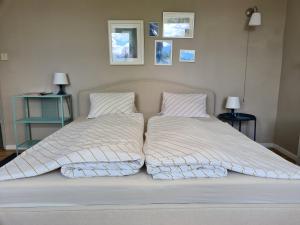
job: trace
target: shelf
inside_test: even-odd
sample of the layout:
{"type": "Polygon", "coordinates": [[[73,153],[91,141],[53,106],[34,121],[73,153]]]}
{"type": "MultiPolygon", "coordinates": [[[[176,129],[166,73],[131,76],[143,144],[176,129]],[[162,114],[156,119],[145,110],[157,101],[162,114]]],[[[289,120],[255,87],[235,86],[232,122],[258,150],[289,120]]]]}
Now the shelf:
{"type": "Polygon", "coordinates": [[[45,98],[60,98],[62,97],[63,98],[72,96],[69,94],[64,95],[50,94],[46,95],[32,94],[25,94],[23,95],[17,95],[14,97],[19,98],[42,98],[40,99],[45,98]]]}
{"type": "Polygon", "coordinates": [[[72,101],[72,97],[70,94],[62,95],[53,94],[45,95],[41,95],[38,93],[25,93],[25,94],[14,96],[12,97],[13,115],[13,125],[16,142],[16,147],[17,153],[20,149],[25,150],[39,142],[39,140],[27,140],[20,144],[18,136],[19,132],[18,131],[20,124],[25,128],[25,139],[32,139],[32,128],[36,127],[36,125],[43,125],[43,127],[53,127],[50,125],[56,125],[55,127],[59,128],[73,121],[72,101]],[[40,107],[40,114],[34,113],[33,115],[31,108],[32,103],[36,103],[35,108],[37,108],[37,102],[40,107]],[[17,118],[18,112],[17,108],[19,103],[23,103],[23,116],[20,115],[20,118],[17,118]]]}
{"type": "Polygon", "coordinates": [[[20,149],[27,149],[38,143],[40,140],[28,140],[22,143],[17,145],[17,148],[20,149]]]}
{"type": "MultiPolygon", "coordinates": [[[[61,118],[53,118],[37,117],[28,117],[30,118],[25,118],[19,119],[16,121],[17,123],[26,124],[34,124],[32,123],[38,124],[42,123],[51,124],[61,124],[62,122],[61,118]]],[[[68,123],[72,121],[71,120],[70,118],[65,118],[64,121],[64,123],[68,123]]]]}

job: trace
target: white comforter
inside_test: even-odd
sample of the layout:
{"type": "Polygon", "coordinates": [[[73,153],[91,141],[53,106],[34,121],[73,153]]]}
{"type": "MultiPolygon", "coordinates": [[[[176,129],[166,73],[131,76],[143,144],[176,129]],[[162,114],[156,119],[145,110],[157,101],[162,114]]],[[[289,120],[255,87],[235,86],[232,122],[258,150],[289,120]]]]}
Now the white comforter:
{"type": "Polygon", "coordinates": [[[75,121],[54,133],[23,153],[12,161],[0,168],[0,180],[5,180],[36,176],[60,168],[63,175],[73,178],[78,177],[105,176],[120,176],[133,174],[137,173],[144,163],[144,156],[142,152],[143,140],[143,129],[144,125],[143,114],[114,114],[102,116],[95,119],[86,119],[75,121]]]}
{"type": "Polygon", "coordinates": [[[214,118],[208,119],[204,118],[200,119],[177,117],[157,116],[149,119],[144,151],[146,158],[147,172],[152,175],[154,179],[176,179],[198,177],[222,177],[227,175],[227,170],[231,170],[237,172],[253,176],[284,179],[300,179],[300,167],[297,166],[283,159],[264,147],[248,138],[244,135],[233,128],[229,125],[214,118]]]}

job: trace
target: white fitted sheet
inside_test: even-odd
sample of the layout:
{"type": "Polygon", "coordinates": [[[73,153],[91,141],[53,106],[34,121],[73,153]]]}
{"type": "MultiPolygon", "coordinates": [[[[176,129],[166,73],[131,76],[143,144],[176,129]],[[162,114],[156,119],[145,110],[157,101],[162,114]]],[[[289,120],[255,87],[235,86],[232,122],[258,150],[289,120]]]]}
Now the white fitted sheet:
{"type": "Polygon", "coordinates": [[[182,180],[153,180],[144,170],[135,175],[123,177],[103,177],[71,179],[63,177],[58,171],[54,171],[47,174],[35,177],[1,182],[0,189],[0,207],[30,207],[53,206],[107,205],[128,205],[137,204],[141,205],[152,204],[174,204],[209,203],[214,204],[257,203],[300,204],[300,180],[279,180],[253,177],[236,173],[230,172],[227,177],[219,178],[202,178],[182,180]]]}

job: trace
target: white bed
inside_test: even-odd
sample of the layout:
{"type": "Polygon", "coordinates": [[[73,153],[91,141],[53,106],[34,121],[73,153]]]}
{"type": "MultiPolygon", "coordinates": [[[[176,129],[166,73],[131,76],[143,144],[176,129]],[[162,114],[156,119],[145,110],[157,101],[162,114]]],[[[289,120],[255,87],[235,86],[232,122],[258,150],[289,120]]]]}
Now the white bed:
{"type": "MultiPolygon", "coordinates": [[[[160,181],[154,180],[143,172],[132,176],[122,177],[109,177],[70,179],[62,177],[57,171],[51,173],[37,177],[4,182],[0,186],[0,224],[11,224],[15,225],[36,224],[56,225],[61,224],[67,225],[82,224],[122,225],[153,224],[193,225],[200,224],[206,225],[211,224],[221,225],[254,224],[278,224],[295,225],[300,223],[300,181],[279,180],[251,177],[230,172],[228,177],[213,179],[192,179],[173,181],[160,181]]],[[[207,108],[209,114],[214,114],[215,98],[214,93],[209,90],[191,87],[166,81],[144,80],[137,80],[108,85],[85,91],[79,92],[79,109],[80,115],[87,115],[89,107],[88,96],[91,92],[132,91],[136,93],[138,110],[143,113],[146,119],[159,112],[162,91],[189,93],[204,93],[208,94],[207,108]]]]}

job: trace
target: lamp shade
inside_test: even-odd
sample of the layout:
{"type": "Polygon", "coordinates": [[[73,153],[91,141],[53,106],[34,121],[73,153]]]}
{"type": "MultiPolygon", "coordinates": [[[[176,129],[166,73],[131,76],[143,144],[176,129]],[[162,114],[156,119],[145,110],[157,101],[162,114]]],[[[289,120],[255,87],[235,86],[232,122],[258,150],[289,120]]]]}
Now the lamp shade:
{"type": "Polygon", "coordinates": [[[227,98],[226,107],[226,108],[231,109],[239,109],[240,107],[240,101],[239,97],[234,97],[230,96],[227,98]]]}
{"type": "Polygon", "coordinates": [[[262,24],[261,19],[261,13],[259,12],[254,12],[251,16],[249,22],[249,26],[260,26],[262,24]]]}
{"type": "Polygon", "coordinates": [[[68,78],[66,73],[54,73],[53,82],[53,84],[58,85],[65,85],[69,84],[68,78]]]}

